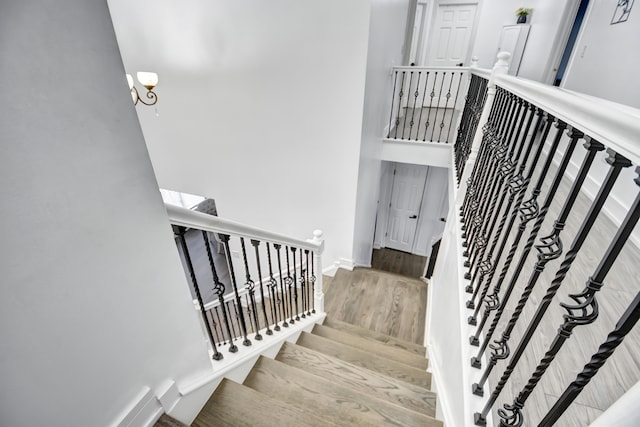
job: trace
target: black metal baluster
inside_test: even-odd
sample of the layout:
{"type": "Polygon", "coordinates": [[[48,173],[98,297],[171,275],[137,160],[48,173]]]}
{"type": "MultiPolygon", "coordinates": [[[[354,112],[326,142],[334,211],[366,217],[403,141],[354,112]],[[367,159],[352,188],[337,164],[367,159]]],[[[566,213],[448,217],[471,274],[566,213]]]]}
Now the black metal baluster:
{"type": "Polygon", "coordinates": [[[390,110],[390,114],[388,132],[386,137],[391,138],[392,124],[393,115],[394,107],[394,99],[395,97],[396,85],[398,77],[398,70],[394,71],[394,82],[392,94],[392,102],[390,110]]]}
{"type": "Polygon", "coordinates": [[[283,317],[283,321],[282,326],[287,328],[289,325],[287,322],[288,315],[287,310],[287,300],[285,290],[284,278],[282,270],[281,255],[280,250],[282,245],[278,244],[273,245],[276,250],[277,257],[278,261],[279,277],[281,292],[281,305],[283,317]]]}
{"type": "MultiPolygon", "coordinates": [[[[241,308],[241,300],[239,295],[238,290],[235,274],[233,263],[230,256],[231,252],[230,250],[229,243],[230,236],[226,234],[220,234],[220,239],[224,246],[225,250],[225,254],[229,268],[231,279],[233,289],[236,300],[236,304],[241,308]]],[[[243,343],[244,346],[249,346],[252,344],[247,335],[247,329],[245,321],[244,314],[240,308],[239,321],[239,326],[241,330],[242,334],[244,338],[243,343]]]]}
{"type": "MultiPolygon", "coordinates": [[[[611,167],[591,207],[561,265],[536,311],[511,358],[509,363],[483,411],[480,415],[484,418],[504,387],[546,311],[552,299],[563,281],[598,215],[622,168],[632,165],[627,159],[611,151],[607,160],[611,167]]],[[[539,276],[542,272],[547,262],[560,256],[562,252],[562,243],[560,239],[560,233],[567,218],[561,214],[561,219],[554,224],[554,230],[551,235],[541,238],[542,244],[535,246],[539,253],[535,269],[516,309],[525,304],[539,276]]],[[[572,204],[580,190],[584,176],[580,181],[575,195],[576,184],[572,189],[569,199],[573,199],[572,204]]],[[[604,147],[600,143],[585,136],[587,141],[586,145],[604,147]]],[[[503,333],[503,338],[498,345],[507,345],[503,333]]],[[[516,314],[520,315],[522,309],[516,314]]],[[[589,154],[596,152],[591,150],[589,154]]]]}
{"type": "MultiPolygon", "coordinates": [[[[470,268],[464,277],[468,280],[472,278],[471,272],[477,261],[484,253],[487,241],[486,233],[488,224],[492,221],[483,221],[485,217],[492,217],[493,211],[488,212],[491,206],[495,210],[495,202],[494,195],[501,187],[504,180],[500,179],[496,180],[496,175],[507,158],[509,147],[509,139],[504,132],[494,143],[495,150],[492,158],[484,185],[480,190],[482,196],[473,221],[469,240],[471,243],[470,248],[467,252],[471,257],[471,261],[464,264],[470,268]]],[[[504,124],[509,128],[515,123],[516,109],[521,107],[519,99],[510,94],[510,106],[504,124]]]]}
{"type": "MultiPolygon", "coordinates": [[[[256,332],[257,330],[254,323],[255,316],[254,318],[249,297],[249,294],[244,294],[246,303],[246,308],[248,320],[248,327],[251,329],[248,329],[247,333],[256,332]]],[[[261,341],[262,337],[260,337],[261,341]]]]}
{"type": "Polygon", "coordinates": [[[230,347],[229,351],[233,353],[237,351],[237,347],[233,343],[233,337],[229,324],[229,317],[228,317],[224,302],[224,294],[226,287],[219,279],[213,257],[208,234],[206,231],[202,230],[202,234],[211,271],[214,285],[213,290],[217,297],[219,302],[219,306],[223,313],[224,324],[228,334],[230,347]]]}
{"type": "MultiPolygon", "coordinates": [[[[404,139],[404,137],[406,126],[407,119],[409,106],[409,99],[407,99],[407,106],[405,110],[404,120],[403,124],[403,128],[402,132],[401,139],[404,139]]],[[[408,90],[409,94],[410,95],[412,84],[414,71],[410,71],[410,77],[408,90]]]]}
{"type": "Polygon", "coordinates": [[[251,243],[254,247],[255,254],[256,260],[256,265],[258,274],[259,286],[261,300],[261,304],[264,317],[265,321],[266,329],[265,333],[268,335],[274,334],[270,328],[270,323],[268,319],[267,311],[265,302],[265,298],[263,288],[263,282],[261,270],[261,266],[259,253],[259,249],[260,241],[251,238],[251,243]]]}
{"type": "MultiPolygon", "coordinates": [[[[466,230],[467,221],[471,207],[478,197],[478,192],[477,190],[483,174],[487,170],[483,167],[486,162],[489,151],[490,142],[492,139],[491,132],[492,124],[502,107],[502,103],[504,96],[504,90],[500,89],[497,92],[496,97],[491,109],[487,122],[483,128],[483,132],[482,143],[479,150],[478,157],[475,162],[473,169],[468,180],[467,190],[460,210],[462,218],[461,221],[463,223],[462,230],[466,230]]],[[[471,136],[472,140],[475,137],[471,136]]]]}
{"type": "Polygon", "coordinates": [[[540,423],[538,427],[552,427],[560,417],[590,381],[598,372],[615,350],[623,341],[625,337],[633,328],[640,318],[640,293],[638,293],[633,301],[625,311],[612,332],[609,333],[604,343],[600,345],[597,352],[592,357],[575,379],[562,394],[540,423]]]}
{"type": "Polygon", "coordinates": [[[290,249],[292,253],[293,263],[293,276],[292,281],[290,287],[294,288],[293,289],[294,301],[294,305],[296,313],[295,321],[299,321],[300,319],[299,312],[300,314],[300,308],[298,295],[297,278],[296,256],[297,248],[291,247],[290,249]]]}
{"type": "MultiPolygon", "coordinates": [[[[434,116],[434,120],[437,121],[437,119],[440,107],[440,103],[442,95],[442,91],[443,89],[446,76],[446,71],[442,73],[441,85],[440,88],[438,95],[438,100],[436,104],[436,110],[434,116]]],[[[432,133],[430,139],[432,143],[436,126],[434,126],[436,125],[432,126],[432,133]]]]}
{"type": "MultiPolygon", "coordinates": [[[[253,317],[253,320],[256,334],[255,337],[256,340],[262,340],[262,335],[259,333],[260,329],[259,322],[256,305],[255,290],[255,282],[251,279],[246,250],[244,239],[243,237],[240,237],[241,245],[242,252],[246,278],[245,287],[248,291],[248,301],[251,305],[248,305],[249,314],[249,318],[253,317]]],[[[265,321],[267,321],[266,316],[265,317],[265,321]]]]}
{"type": "Polygon", "coordinates": [[[189,251],[184,234],[185,234],[187,228],[180,226],[173,226],[174,232],[178,238],[182,249],[185,261],[196,296],[205,327],[213,350],[213,354],[212,358],[215,360],[219,360],[223,359],[223,355],[218,350],[205,309],[205,306],[202,298],[189,251]]]}
{"type": "Polygon", "coordinates": [[[419,139],[419,134],[422,122],[422,116],[424,108],[424,102],[426,98],[426,93],[428,85],[430,72],[428,70],[426,73],[426,77],[424,85],[423,94],[420,104],[421,109],[420,113],[417,127],[416,138],[415,140],[418,141],[419,139]]]}
{"type": "Polygon", "coordinates": [[[433,99],[435,96],[435,88],[438,75],[438,74],[437,70],[434,74],[434,77],[432,89],[430,93],[430,100],[427,117],[427,121],[425,123],[425,131],[423,139],[423,142],[427,141],[426,140],[427,132],[430,124],[430,120],[432,107],[433,99]]]}
{"type": "Polygon", "coordinates": [[[218,344],[222,343],[226,346],[226,339],[224,335],[224,331],[222,329],[222,322],[220,318],[220,312],[219,308],[225,309],[224,308],[223,304],[222,306],[216,306],[215,309],[215,314],[217,319],[217,323],[220,327],[220,331],[216,335],[216,336],[221,338],[218,340],[218,344]]]}
{"type": "MultiPolygon", "coordinates": [[[[422,71],[418,71],[418,79],[416,84],[416,88],[414,94],[414,101],[411,119],[410,124],[409,135],[408,140],[411,140],[411,136],[413,127],[415,123],[415,113],[417,102],[417,100],[419,96],[419,88],[421,80],[422,75],[422,71]]],[[[417,130],[419,131],[419,127],[417,130]]]]}
{"type": "MultiPolygon", "coordinates": [[[[575,327],[591,324],[597,319],[599,312],[596,294],[601,290],[606,277],[634,228],[640,218],[640,196],[637,196],[632,206],[592,276],[588,279],[585,287],[580,293],[568,295],[574,301],[568,304],[560,303],[561,307],[567,311],[552,343],[527,383],[511,405],[504,405],[504,410],[500,409],[498,413],[501,419],[500,426],[521,426],[525,420],[521,410],[542,377],[566,341],[570,338],[575,327]]],[[[607,151],[610,156],[607,160],[610,164],[631,165],[629,161],[611,150],[607,151]]],[[[558,280],[553,282],[543,300],[543,305],[547,300],[547,295],[551,295],[548,301],[552,299],[560,285],[562,280],[557,276],[558,280]]],[[[640,184],[637,177],[636,182],[640,184]]]]}
{"type": "Polygon", "coordinates": [[[295,324],[294,313],[295,315],[296,308],[293,303],[293,286],[295,282],[291,276],[290,271],[289,253],[290,249],[287,245],[285,248],[286,257],[287,275],[285,278],[285,286],[288,290],[288,294],[290,313],[289,311],[290,316],[289,323],[291,324],[295,324]]]}
{"type": "MultiPolygon", "coordinates": [[[[478,313],[484,301],[486,306],[482,319],[475,335],[470,338],[470,343],[477,346],[479,342],[479,334],[487,319],[491,307],[496,307],[500,286],[494,287],[492,293],[484,300],[494,276],[497,266],[500,261],[512,228],[514,224],[519,207],[541,154],[544,146],[543,142],[538,143],[538,148],[530,165],[527,177],[523,176],[524,171],[536,138],[535,132],[531,137],[524,157],[520,163],[518,172],[510,177],[506,189],[509,194],[507,204],[499,223],[486,260],[490,267],[486,278],[486,282],[481,294],[475,311],[468,319],[468,324],[475,325],[478,313]],[[494,260],[493,254],[504,228],[504,235],[494,260]],[[510,212],[511,213],[508,225],[504,227],[510,212]]],[[[535,115],[535,107],[531,106],[526,127],[523,136],[523,142],[527,136],[535,115]]],[[[479,289],[485,277],[481,275],[476,289],[479,289]]],[[[543,118],[538,113],[538,122],[543,118]]]]}
{"type": "MultiPolygon", "coordinates": [[[[494,185],[489,198],[491,202],[487,210],[488,212],[483,217],[487,218],[480,232],[479,236],[483,244],[476,253],[479,262],[475,264],[475,270],[472,277],[471,272],[473,262],[468,262],[469,270],[469,276],[471,279],[471,284],[477,283],[472,297],[467,303],[467,307],[471,309],[474,308],[474,301],[480,289],[485,276],[495,267],[491,259],[493,250],[495,250],[495,243],[492,247],[486,259],[483,259],[487,249],[486,245],[493,232],[495,226],[500,212],[507,195],[509,186],[508,183],[514,171],[516,165],[512,159],[514,148],[517,144],[509,144],[513,135],[513,128],[507,139],[507,145],[512,145],[509,154],[505,155],[500,162],[496,165],[498,180],[494,185]],[[476,282],[478,272],[481,272],[481,278],[476,282]],[[499,202],[497,195],[502,190],[499,202]],[[488,224],[491,224],[487,230],[488,224]]],[[[511,123],[515,129],[517,117],[522,117],[520,123],[521,127],[526,118],[526,114],[521,115],[523,104],[522,99],[517,99],[517,110],[511,123]]],[[[480,306],[488,290],[488,284],[483,289],[478,306],[480,306]]],[[[516,159],[520,157],[524,144],[523,139],[517,150],[516,159]]],[[[518,133],[522,130],[520,126],[518,133]]],[[[494,240],[497,245],[497,240],[494,240]]],[[[499,233],[497,237],[499,240],[499,233]]]]}
{"type": "MultiPolygon", "coordinates": [[[[449,143],[449,139],[451,135],[452,127],[453,120],[458,97],[460,90],[461,82],[463,74],[462,71],[459,76],[457,89],[456,92],[454,100],[453,105],[452,111],[448,128],[447,137],[445,141],[445,143],[449,143]]],[[[453,79],[453,74],[452,76],[452,81],[453,79]]]]}
{"type": "MultiPolygon", "coordinates": [[[[483,137],[483,147],[484,145],[483,158],[479,164],[477,178],[473,187],[470,203],[466,206],[464,214],[464,231],[463,238],[468,239],[463,242],[463,247],[469,246],[467,242],[473,240],[473,234],[480,223],[478,221],[482,219],[478,211],[487,195],[485,189],[491,173],[495,171],[493,165],[497,160],[498,152],[500,145],[500,138],[497,134],[497,125],[489,121],[487,129],[483,137]]],[[[507,116],[506,112],[511,108],[511,98],[504,90],[500,89],[497,97],[499,105],[497,113],[493,120],[500,122],[507,116]]],[[[465,256],[468,256],[468,250],[465,256]]]]}
{"type": "MultiPolygon", "coordinates": [[[[229,322],[231,329],[232,332],[231,337],[232,337],[231,342],[232,344],[239,335],[239,333],[236,333],[236,325],[233,321],[231,308],[228,306],[231,301],[227,301],[225,302],[226,310],[224,311],[228,312],[229,318],[231,318],[231,321],[229,322]]],[[[234,345],[233,344],[234,350],[232,351],[230,350],[231,352],[237,352],[238,348],[234,345]]],[[[236,314],[236,321],[237,323],[237,312],[236,314]]],[[[235,310],[235,305],[234,308],[235,310]]]]}
{"type": "Polygon", "coordinates": [[[398,131],[398,127],[400,123],[400,114],[402,107],[402,100],[404,93],[403,91],[404,89],[405,73],[407,72],[403,71],[402,72],[402,78],[400,90],[399,92],[398,109],[397,115],[396,115],[394,139],[397,139],[398,131]]]}
{"type": "MultiPolygon", "coordinates": [[[[449,85],[447,93],[445,97],[446,98],[445,103],[445,105],[443,109],[443,113],[441,122],[439,126],[440,128],[438,138],[438,142],[440,142],[441,136],[443,129],[445,126],[444,122],[445,122],[446,113],[448,105],[448,103],[451,97],[451,89],[455,74],[454,72],[451,72],[451,76],[449,85]]],[[[452,118],[453,116],[453,110],[452,112],[452,118]]]]}
{"type": "MultiPolygon", "coordinates": [[[[538,181],[530,199],[520,208],[521,203],[524,196],[524,190],[518,196],[518,200],[511,216],[510,225],[514,222],[519,211],[521,221],[497,282],[488,300],[481,322],[472,338],[477,342],[481,332],[491,312],[497,310],[493,320],[477,355],[471,359],[471,366],[481,368],[480,358],[489,343],[515,285],[515,281],[511,281],[505,292],[501,302],[499,293],[527,224],[538,214],[537,198],[558,146],[563,132],[567,124],[561,121],[557,125],[558,129],[545,163],[539,177],[538,181]]],[[[570,140],[553,183],[549,192],[551,199],[555,193],[573,152],[578,139],[582,137],[582,133],[569,131],[570,140]]],[[[540,140],[540,149],[545,145],[546,136],[540,140]]],[[[529,172],[527,180],[531,178],[533,171],[533,167],[529,172]]],[[[482,389],[474,389],[474,393],[482,393],[482,389]]],[[[506,243],[506,238],[502,243],[506,243]]]]}
{"type": "Polygon", "coordinates": [[[305,248],[306,270],[306,276],[307,298],[307,315],[310,316],[311,314],[310,308],[311,306],[311,299],[310,295],[311,291],[310,287],[309,264],[309,250],[305,248]]]}
{"type": "Polygon", "coordinates": [[[278,312],[277,295],[277,282],[274,278],[273,273],[272,263],[269,242],[266,242],[267,253],[269,270],[269,281],[267,286],[270,296],[270,305],[274,322],[274,331],[280,331],[278,312]]]}
{"type": "MultiPolygon", "coordinates": [[[[547,158],[531,196],[522,206],[519,211],[521,222],[498,279],[498,286],[503,283],[528,223],[537,217],[540,224],[544,221],[547,212],[563,177],[577,143],[578,139],[582,138],[583,134],[573,128],[568,133],[570,140],[546,197],[541,211],[538,206],[537,200],[561,138],[561,133],[556,134],[547,158]]],[[[481,367],[480,359],[491,339],[505,308],[526,260],[526,255],[521,257],[514,274],[507,287],[493,320],[476,357],[471,358],[471,365],[477,368],[481,367]]],[[[473,384],[473,394],[483,395],[483,388],[477,384],[473,384]]],[[[537,230],[533,229],[527,241],[533,245],[537,236],[537,230]]],[[[544,139],[539,143],[544,144],[544,139]]]]}
{"type": "Polygon", "coordinates": [[[315,306],[315,286],[316,278],[314,268],[315,258],[315,254],[313,251],[311,254],[311,275],[310,279],[311,287],[311,304],[312,308],[311,312],[314,314],[316,313],[315,306]]]}

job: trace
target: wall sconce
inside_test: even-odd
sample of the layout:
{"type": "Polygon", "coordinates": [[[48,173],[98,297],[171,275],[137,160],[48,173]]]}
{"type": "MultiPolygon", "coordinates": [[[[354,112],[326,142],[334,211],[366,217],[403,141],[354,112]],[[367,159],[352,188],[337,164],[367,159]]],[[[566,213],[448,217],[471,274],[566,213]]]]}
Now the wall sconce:
{"type": "Polygon", "coordinates": [[[137,72],[137,79],[147,90],[146,97],[150,102],[145,102],[139,95],[138,91],[134,84],[133,78],[130,74],[126,74],[126,76],[130,90],[132,99],[135,106],[139,102],[145,105],[150,106],[157,104],[157,94],[153,90],[158,82],[158,74],[151,72],[137,72]]]}

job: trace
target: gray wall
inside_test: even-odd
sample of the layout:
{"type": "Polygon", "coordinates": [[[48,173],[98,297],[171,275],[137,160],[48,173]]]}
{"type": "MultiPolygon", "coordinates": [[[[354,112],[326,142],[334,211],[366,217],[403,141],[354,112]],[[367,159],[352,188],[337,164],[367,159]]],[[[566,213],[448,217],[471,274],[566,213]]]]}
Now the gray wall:
{"type": "Polygon", "coordinates": [[[0,349],[0,426],[103,426],[117,421],[146,385],[155,390],[166,380],[183,378],[211,369],[196,312],[193,308],[128,88],[106,1],[26,0],[17,2],[3,2],[0,11],[0,259],[0,349]]]}

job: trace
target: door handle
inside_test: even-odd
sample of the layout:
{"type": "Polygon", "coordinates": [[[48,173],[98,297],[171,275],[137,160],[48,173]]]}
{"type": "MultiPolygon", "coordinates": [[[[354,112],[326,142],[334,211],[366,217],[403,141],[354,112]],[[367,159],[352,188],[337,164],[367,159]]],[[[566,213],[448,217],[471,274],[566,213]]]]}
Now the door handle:
{"type": "Polygon", "coordinates": [[[416,219],[417,217],[417,215],[412,215],[408,218],[412,219],[416,219]]]}

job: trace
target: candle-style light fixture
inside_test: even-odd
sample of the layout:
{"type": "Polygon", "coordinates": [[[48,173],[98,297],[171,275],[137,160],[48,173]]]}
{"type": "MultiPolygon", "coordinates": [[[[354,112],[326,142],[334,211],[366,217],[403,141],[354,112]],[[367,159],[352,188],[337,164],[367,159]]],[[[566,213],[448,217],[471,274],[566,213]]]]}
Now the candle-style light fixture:
{"type": "Polygon", "coordinates": [[[150,101],[146,102],[140,97],[138,90],[134,85],[133,77],[129,74],[126,74],[126,76],[134,105],[140,102],[145,105],[150,106],[157,104],[157,94],[153,90],[158,82],[158,74],[151,72],[137,72],[137,80],[147,89],[146,98],[150,101]]]}

